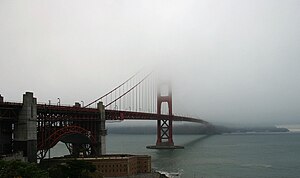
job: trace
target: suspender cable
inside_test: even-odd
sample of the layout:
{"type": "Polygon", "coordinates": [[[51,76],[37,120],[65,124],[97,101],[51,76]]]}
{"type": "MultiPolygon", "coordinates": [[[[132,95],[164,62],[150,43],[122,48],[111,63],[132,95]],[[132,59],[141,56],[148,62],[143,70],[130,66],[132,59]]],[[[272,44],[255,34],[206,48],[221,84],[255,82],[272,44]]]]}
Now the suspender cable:
{"type": "Polygon", "coordinates": [[[132,76],[124,82],[109,92],[97,99],[90,103],[83,108],[85,108],[95,103],[105,97],[112,93],[119,88],[125,84],[140,73],[142,70],[139,71],[132,76]]]}
{"type": "Polygon", "coordinates": [[[146,76],[139,82],[128,90],[128,91],[124,93],[118,97],[113,101],[112,101],[105,106],[106,107],[110,106],[110,105],[124,96],[129,93],[139,85],[145,80],[152,74],[152,72],[150,73],[146,76]]]}

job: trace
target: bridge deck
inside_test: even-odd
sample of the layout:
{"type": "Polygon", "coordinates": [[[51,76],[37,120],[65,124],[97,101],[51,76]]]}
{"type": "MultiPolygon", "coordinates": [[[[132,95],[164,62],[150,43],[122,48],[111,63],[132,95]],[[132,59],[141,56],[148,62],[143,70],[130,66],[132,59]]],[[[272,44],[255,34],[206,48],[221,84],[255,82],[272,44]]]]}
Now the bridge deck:
{"type": "MultiPolygon", "coordinates": [[[[99,115],[98,109],[92,108],[87,108],[71,106],[60,106],[54,105],[38,104],[37,106],[38,114],[59,114],[65,117],[76,117],[78,119],[86,117],[90,119],[97,119],[99,115]]],[[[170,119],[169,115],[162,115],[153,113],[135,112],[130,111],[110,110],[106,110],[106,120],[166,120],[170,119]]],[[[21,109],[23,103],[2,102],[4,103],[0,103],[0,110],[4,111],[5,110],[13,111],[16,115],[21,109]]],[[[209,124],[206,121],[199,119],[188,117],[172,115],[172,119],[173,121],[196,122],[194,123],[209,124]]],[[[6,116],[4,112],[0,115],[0,119],[6,119],[10,116],[6,116]]],[[[56,119],[60,119],[57,116],[56,119]]],[[[54,119],[56,118],[51,118],[54,119]]]]}

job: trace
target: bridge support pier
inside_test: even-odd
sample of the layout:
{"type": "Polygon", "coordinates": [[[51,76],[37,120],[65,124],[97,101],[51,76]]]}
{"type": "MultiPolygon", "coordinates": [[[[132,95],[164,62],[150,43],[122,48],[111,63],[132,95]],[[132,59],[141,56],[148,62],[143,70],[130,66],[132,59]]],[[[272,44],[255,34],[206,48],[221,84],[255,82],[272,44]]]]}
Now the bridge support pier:
{"type": "Polygon", "coordinates": [[[99,102],[97,105],[97,107],[100,113],[99,124],[97,124],[96,129],[96,134],[97,132],[96,139],[96,143],[97,141],[95,148],[95,153],[92,153],[98,155],[102,155],[106,154],[106,138],[107,132],[105,126],[105,107],[102,102],[99,102]]]}
{"type": "Polygon", "coordinates": [[[19,114],[17,122],[14,126],[14,147],[13,145],[14,152],[18,152],[19,151],[23,152],[23,155],[28,162],[37,162],[37,99],[33,97],[33,93],[29,92],[26,92],[23,96],[23,103],[22,108],[19,114]]]}

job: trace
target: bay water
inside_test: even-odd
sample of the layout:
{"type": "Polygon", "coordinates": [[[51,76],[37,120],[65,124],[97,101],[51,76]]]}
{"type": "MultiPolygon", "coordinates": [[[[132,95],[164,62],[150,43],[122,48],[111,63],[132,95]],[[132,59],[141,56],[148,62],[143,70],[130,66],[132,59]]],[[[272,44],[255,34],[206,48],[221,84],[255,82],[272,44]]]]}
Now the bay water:
{"type": "MultiPolygon", "coordinates": [[[[154,145],[156,141],[156,135],[117,134],[111,134],[107,135],[107,153],[145,154],[152,156],[152,167],[160,171],[173,172],[179,172],[182,178],[273,178],[300,178],[300,133],[248,133],[246,134],[228,134],[207,136],[201,135],[174,135],[174,139],[175,145],[180,145],[185,147],[184,149],[170,150],[153,150],[145,148],[148,145],[154,145]]],[[[63,144],[59,142],[51,152],[51,156],[59,156],[67,154],[67,150],[63,144]]]]}

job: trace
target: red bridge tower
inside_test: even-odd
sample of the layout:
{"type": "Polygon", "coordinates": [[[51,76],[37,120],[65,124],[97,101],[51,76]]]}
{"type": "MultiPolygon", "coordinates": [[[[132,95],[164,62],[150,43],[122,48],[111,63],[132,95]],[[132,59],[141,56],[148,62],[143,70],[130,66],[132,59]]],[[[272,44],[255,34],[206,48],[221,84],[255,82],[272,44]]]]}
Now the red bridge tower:
{"type": "Polygon", "coordinates": [[[181,146],[174,146],[173,137],[173,123],[172,102],[172,90],[170,81],[165,83],[161,83],[158,85],[157,92],[157,113],[160,117],[163,115],[162,110],[162,105],[163,103],[167,103],[168,107],[168,115],[164,115],[163,119],[161,120],[157,120],[157,141],[155,146],[147,146],[147,148],[152,149],[172,149],[185,148],[181,146]],[[167,95],[162,95],[162,89],[166,89],[167,86],[167,95]]]}

